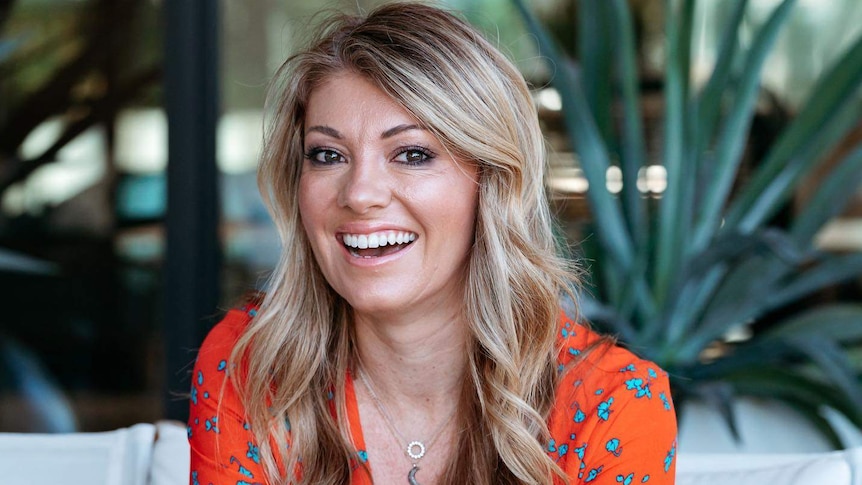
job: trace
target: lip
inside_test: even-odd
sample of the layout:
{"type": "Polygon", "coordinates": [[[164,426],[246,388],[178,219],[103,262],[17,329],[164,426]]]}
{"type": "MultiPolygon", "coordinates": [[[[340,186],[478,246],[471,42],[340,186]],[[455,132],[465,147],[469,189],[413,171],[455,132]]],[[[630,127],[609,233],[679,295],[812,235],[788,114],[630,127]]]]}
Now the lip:
{"type": "Polygon", "coordinates": [[[381,231],[393,231],[410,232],[417,233],[413,230],[396,224],[379,222],[380,223],[362,222],[352,222],[339,225],[335,230],[336,237],[345,233],[352,234],[369,234],[381,231]]]}
{"type": "Polygon", "coordinates": [[[371,258],[358,258],[352,255],[348,249],[343,243],[342,239],[344,234],[348,234],[359,235],[385,231],[404,232],[409,232],[417,235],[417,241],[419,238],[418,232],[404,227],[387,223],[347,223],[339,226],[336,230],[334,235],[334,239],[336,243],[341,249],[342,254],[350,265],[361,267],[374,267],[386,264],[401,258],[405,255],[414,247],[413,243],[394,253],[383,256],[371,258]]]}

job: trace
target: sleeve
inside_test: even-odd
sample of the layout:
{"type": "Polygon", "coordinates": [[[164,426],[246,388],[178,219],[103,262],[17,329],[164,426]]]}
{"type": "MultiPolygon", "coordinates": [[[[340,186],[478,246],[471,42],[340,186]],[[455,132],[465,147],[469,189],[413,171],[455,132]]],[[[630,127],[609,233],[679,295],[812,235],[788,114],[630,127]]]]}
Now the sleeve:
{"type": "Polygon", "coordinates": [[[243,330],[253,316],[254,310],[231,310],[222,321],[211,330],[198,352],[193,373],[189,405],[190,411],[187,431],[190,445],[190,485],[261,485],[266,483],[255,439],[245,418],[244,408],[230,381],[228,360],[232,349],[243,330]]]}
{"type": "Polygon", "coordinates": [[[653,485],[672,485],[675,480],[675,464],[677,427],[667,374],[653,363],[639,359],[623,349],[617,348],[609,352],[614,356],[608,358],[602,357],[601,369],[593,369],[586,377],[578,376],[562,381],[569,388],[568,399],[563,405],[566,410],[558,421],[557,429],[551,429],[553,440],[549,450],[574,484],[614,485],[648,484],[653,485]]]}

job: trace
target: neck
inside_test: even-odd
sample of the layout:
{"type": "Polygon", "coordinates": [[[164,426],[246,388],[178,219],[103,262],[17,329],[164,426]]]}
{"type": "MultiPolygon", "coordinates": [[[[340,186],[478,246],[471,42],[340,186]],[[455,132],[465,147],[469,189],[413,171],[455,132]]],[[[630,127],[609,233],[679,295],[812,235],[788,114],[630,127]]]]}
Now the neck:
{"type": "Polygon", "coordinates": [[[393,412],[400,407],[433,411],[433,415],[440,413],[445,414],[458,401],[467,365],[467,351],[468,331],[467,326],[460,314],[438,314],[416,318],[415,314],[409,319],[394,320],[390,319],[384,321],[363,315],[355,315],[354,320],[357,349],[362,367],[361,371],[370,379],[383,400],[388,403],[392,402],[393,412]]]}
{"type": "Polygon", "coordinates": [[[422,468],[419,480],[423,483],[436,483],[445,467],[456,440],[457,412],[467,364],[468,327],[459,313],[418,315],[414,312],[409,318],[383,319],[355,313],[353,320],[359,363],[359,385],[355,388],[366,447],[369,453],[379,457],[372,468],[375,483],[402,483],[406,472],[409,483],[416,484],[416,473],[422,468]]]}

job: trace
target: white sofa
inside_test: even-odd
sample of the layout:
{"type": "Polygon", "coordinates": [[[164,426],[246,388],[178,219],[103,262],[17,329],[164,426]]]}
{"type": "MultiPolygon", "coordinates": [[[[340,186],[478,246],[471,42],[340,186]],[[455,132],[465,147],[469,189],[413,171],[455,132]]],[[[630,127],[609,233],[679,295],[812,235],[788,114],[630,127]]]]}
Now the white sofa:
{"type": "MultiPolygon", "coordinates": [[[[184,425],[176,422],[159,422],[155,424],[142,424],[103,433],[45,434],[0,433],[0,484],[49,485],[188,485],[189,453],[184,425]]],[[[842,451],[794,454],[728,453],[679,453],[677,469],[677,485],[862,485],[862,447],[842,451]]]]}
{"type": "Polygon", "coordinates": [[[707,454],[701,453],[679,454],[677,466],[677,485],[849,485],[862,485],[862,447],[839,451],[798,454],[758,454],[744,453],[707,454]]]}
{"type": "Polygon", "coordinates": [[[186,485],[189,480],[189,451],[185,426],[177,422],[164,421],[154,424],[144,423],[108,432],[89,433],[52,434],[0,433],[0,485],[186,485]]]}

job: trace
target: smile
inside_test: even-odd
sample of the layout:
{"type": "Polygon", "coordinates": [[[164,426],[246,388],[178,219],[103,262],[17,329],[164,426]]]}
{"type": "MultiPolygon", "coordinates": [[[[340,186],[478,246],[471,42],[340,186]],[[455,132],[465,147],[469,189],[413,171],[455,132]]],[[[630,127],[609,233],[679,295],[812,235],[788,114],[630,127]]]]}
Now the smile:
{"type": "Polygon", "coordinates": [[[394,253],[401,250],[415,240],[417,236],[415,233],[403,231],[382,231],[369,234],[342,234],[342,240],[343,244],[353,256],[366,258],[379,257],[394,253]]]}

